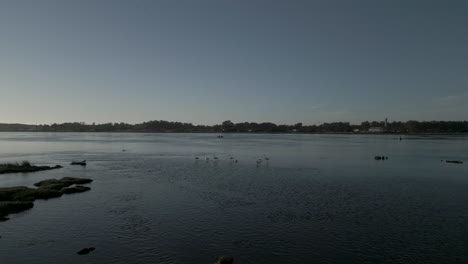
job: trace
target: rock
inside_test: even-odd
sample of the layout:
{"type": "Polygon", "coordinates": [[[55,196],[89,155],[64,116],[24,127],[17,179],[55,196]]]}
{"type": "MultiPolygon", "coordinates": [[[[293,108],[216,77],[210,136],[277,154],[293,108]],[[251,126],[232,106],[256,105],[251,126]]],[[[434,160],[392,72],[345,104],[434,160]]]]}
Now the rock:
{"type": "Polygon", "coordinates": [[[53,166],[55,167],[45,166],[35,166],[26,161],[24,161],[24,162],[20,164],[18,163],[14,163],[0,164],[0,174],[13,173],[24,173],[40,171],[58,169],[63,167],[59,165],[53,166]]]}
{"type": "Polygon", "coordinates": [[[88,254],[96,249],[93,247],[89,247],[91,248],[85,248],[77,252],[78,255],[84,255],[88,254]]]}
{"type": "Polygon", "coordinates": [[[452,160],[446,160],[446,163],[463,164],[463,162],[462,161],[452,160]]]}
{"type": "Polygon", "coordinates": [[[232,257],[226,256],[221,256],[219,257],[218,258],[216,264],[232,264],[234,261],[232,257]]]}
{"type": "Polygon", "coordinates": [[[46,200],[52,198],[54,198],[62,196],[62,194],[60,191],[49,189],[44,189],[40,188],[38,189],[34,189],[30,188],[27,194],[23,195],[21,200],[33,201],[37,199],[42,199],[46,200]]]}
{"type": "Polygon", "coordinates": [[[87,165],[86,160],[82,160],[84,161],[74,161],[69,164],[71,165],[76,165],[85,166],[87,165]]]}
{"type": "Polygon", "coordinates": [[[388,160],[388,156],[375,156],[374,159],[377,160],[388,160]]]}
{"type": "Polygon", "coordinates": [[[37,199],[47,199],[61,196],[63,194],[59,191],[48,189],[35,189],[22,186],[18,187],[0,188],[0,201],[33,201],[37,199]]]}
{"type": "Polygon", "coordinates": [[[35,205],[31,202],[11,201],[1,201],[0,204],[0,221],[4,221],[8,220],[7,215],[14,213],[16,213],[27,210],[33,207],[35,205]]]}
{"type": "Polygon", "coordinates": [[[38,188],[30,188],[23,186],[0,188],[0,221],[6,221],[9,214],[16,213],[30,209],[34,206],[33,201],[39,199],[48,199],[62,196],[64,194],[77,193],[90,190],[90,187],[80,186],[68,187],[75,184],[83,184],[92,182],[92,179],[80,178],[73,178],[65,177],[60,180],[52,179],[42,181],[35,184],[38,188]]]}
{"type": "Polygon", "coordinates": [[[61,189],[65,187],[68,187],[74,184],[85,184],[90,183],[93,181],[91,179],[83,178],[79,178],[65,177],[59,180],[58,179],[54,179],[44,180],[34,184],[35,186],[43,188],[52,189],[50,188],[57,189],[61,189]]]}
{"type": "Polygon", "coordinates": [[[83,186],[76,186],[74,187],[70,187],[61,189],[61,192],[65,194],[79,193],[82,192],[89,191],[91,188],[83,186]]]}

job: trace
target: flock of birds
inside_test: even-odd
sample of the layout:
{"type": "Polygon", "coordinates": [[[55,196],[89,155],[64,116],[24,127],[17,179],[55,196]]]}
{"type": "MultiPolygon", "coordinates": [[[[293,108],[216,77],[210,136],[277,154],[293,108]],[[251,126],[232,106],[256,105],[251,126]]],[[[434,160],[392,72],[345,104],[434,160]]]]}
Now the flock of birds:
{"type": "MultiPolygon", "coordinates": [[[[262,156],[264,157],[256,159],[256,163],[257,167],[261,165],[263,161],[269,162],[268,161],[271,159],[265,155],[262,156]]],[[[229,155],[229,160],[233,161],[234,163],[238,163],[238,159],[235,159],[233,156],[229,155]]],[[[212,159],[216,161],[217,160],[219,160],[219,157],[215,156],[213,156],[212,159]]],[[[209,163],[210,159],[209,157],[205,157],[205,162],[209,163]]],[[[196,156],[195,158],[196,160],[200,160],[200,157],[196,156]]]]}

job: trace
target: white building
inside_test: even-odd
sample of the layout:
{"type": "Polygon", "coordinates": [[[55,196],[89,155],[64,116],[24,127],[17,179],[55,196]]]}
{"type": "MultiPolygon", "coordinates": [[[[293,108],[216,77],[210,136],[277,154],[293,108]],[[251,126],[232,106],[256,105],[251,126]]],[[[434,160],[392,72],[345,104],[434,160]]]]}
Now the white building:
{"type": "Polygon", "coordinates": [[[368,131],[368,132],[375,133],[382,133],[384,132],[384,128],[380,127],[370,127],[368,131]]]}

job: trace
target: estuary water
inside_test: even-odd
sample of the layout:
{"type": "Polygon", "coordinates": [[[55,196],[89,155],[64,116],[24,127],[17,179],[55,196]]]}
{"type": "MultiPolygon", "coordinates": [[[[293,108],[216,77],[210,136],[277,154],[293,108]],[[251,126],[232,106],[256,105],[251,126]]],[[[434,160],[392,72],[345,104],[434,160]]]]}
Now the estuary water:
{"type": "Polygon", "coordinates": [[[404,136],[401,142],[396,135],[309,135],[227,134],[221,139],[212,134],[69,133],[0,133],[0,163],[26,160],[39,165],[64,165],[63,169],[33,173],[0,175],[0,187],[17,186],[31,186],[40,180],[67,176],[92,178],[91,191],[43,201],[37,200],[33,209],[10,216],[10,221],[0,222],[0,264],[59,263],[168,263],[214,263],[218,255],[233,255],[236,264],[249,263],[468,263],[468,136],[404,136]],[[75,253],[85,247],[96,247],[95,251],[83,257],[75,253]],[[72,160],[88,160],[88,167],[70,166],[72,160]],[[465,164],[448,164],[440,160],[463,160],[465,164]],[[375,155],[389,156],[387,161],[375,161],[375,155]]]}

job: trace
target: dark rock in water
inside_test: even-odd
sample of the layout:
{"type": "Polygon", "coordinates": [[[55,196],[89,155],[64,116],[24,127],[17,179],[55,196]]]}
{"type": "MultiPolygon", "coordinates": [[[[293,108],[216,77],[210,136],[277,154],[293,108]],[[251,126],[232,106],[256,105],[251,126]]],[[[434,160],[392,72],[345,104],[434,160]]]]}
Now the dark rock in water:
{"type": "Polygon", "coordinates": [[[78,252],[76,253],[79,255],[84,255],[88,254],[96,249],[93,247],[89,247],[91,248],[85,248],[81,250],[78,252]]]}
{"type": "Polygon", "coordinates": [[[68,187],[74,184],[85,184],[90,183],[93,181],[91,179],[85,178],[79,178],[65,177],[59,180],[55,179],[44,180],[34,184],[35,186],[43,188],[52,189],[61,189],[65,187],[68,187]],[[58,187],[61,186],[61,188],[58,187]]]}
{"type": "Polygon", "coordinates": [[[22,200],[33,201],[37,199],[42,199],[46,200],[52,198],[54,198],[62,196],[62,194],[60,191],[48,189],[32,189],[32,187],[29,191],[29,195],[24,195],[22,199],[22,200]]]}
{"type": "Polygon", "coordinates": [[[19,212],[27,210],[33,207],[35,205],[31,202],[11,201],[1,201],[0,204],[0,221],[4,221],[8,220],[7,215],[14,213],[19,213],[19,212]]]}
{"type": "Polygon", "coordinates": [[[39,188],[30,188],[23,186],[0,188],[0,221],[4,221],[8,220],[7,215],[14,213],[16,213],[30,209],[34,206],[33,201],[39,199],[48,199],[62,196],[64,194],[76,193],[90,190],[89,187],[82,186],[68,187],[75,184],[84,184],[92,182],[92,179],[80,178],[74,178],[66,177],[59,180],[55,179],[44,180],[35,184],[33,184],[39,188]]]}
{"type": "Polygon", "coordinates": [[[218,257],[216,264],[230,264],[234,263],[234,261],[232,257],[225,256],[222,256],[218,257]]]}
{"type": "Polygon", "coordinates": [[[82,192],[89,191],[91,188],[83,186],[76,186],[74,187],[70,187],[61,189],[61,192],[65,194],[79,193],[82,192]]]}
{"type": "Polygon", "coordinates": [[[84,161],[74,161],[69,164],[71,165],[76,165],[85,166],[87,165],[86,160],[82,160],[84,161]]]}
{"type": "Polygon", "coordinates": [[[446,160],[446,163],[463,164],[463,162],[462,161],[452,160],[446,160]]]}
{"type": "Polygon", "coordinates": [[[58,165],[52,167],[48,166],[35,166],[26,161],[25,161],[20,164],[21,163],[14,163],[0,164],[0,174],[13,173],[24,173],[41,171],[57,169],[62,168],[62,166],[58,165]]]}
{"type": "Polygon", "coordinates": [[[33,201],[37,199],[47,199],[52,198],[59,197],[63,194],[60,192],[55,190],[43,189],[35,189],[22,186],[17,187],[0,188],[0,201],[8,202],[15,201],[33,201]]]}
{"type": "Polygon", "coordinates": [[[374,159],[377,160],[388,160],[388,156],[375,156],[374,159]]]}

